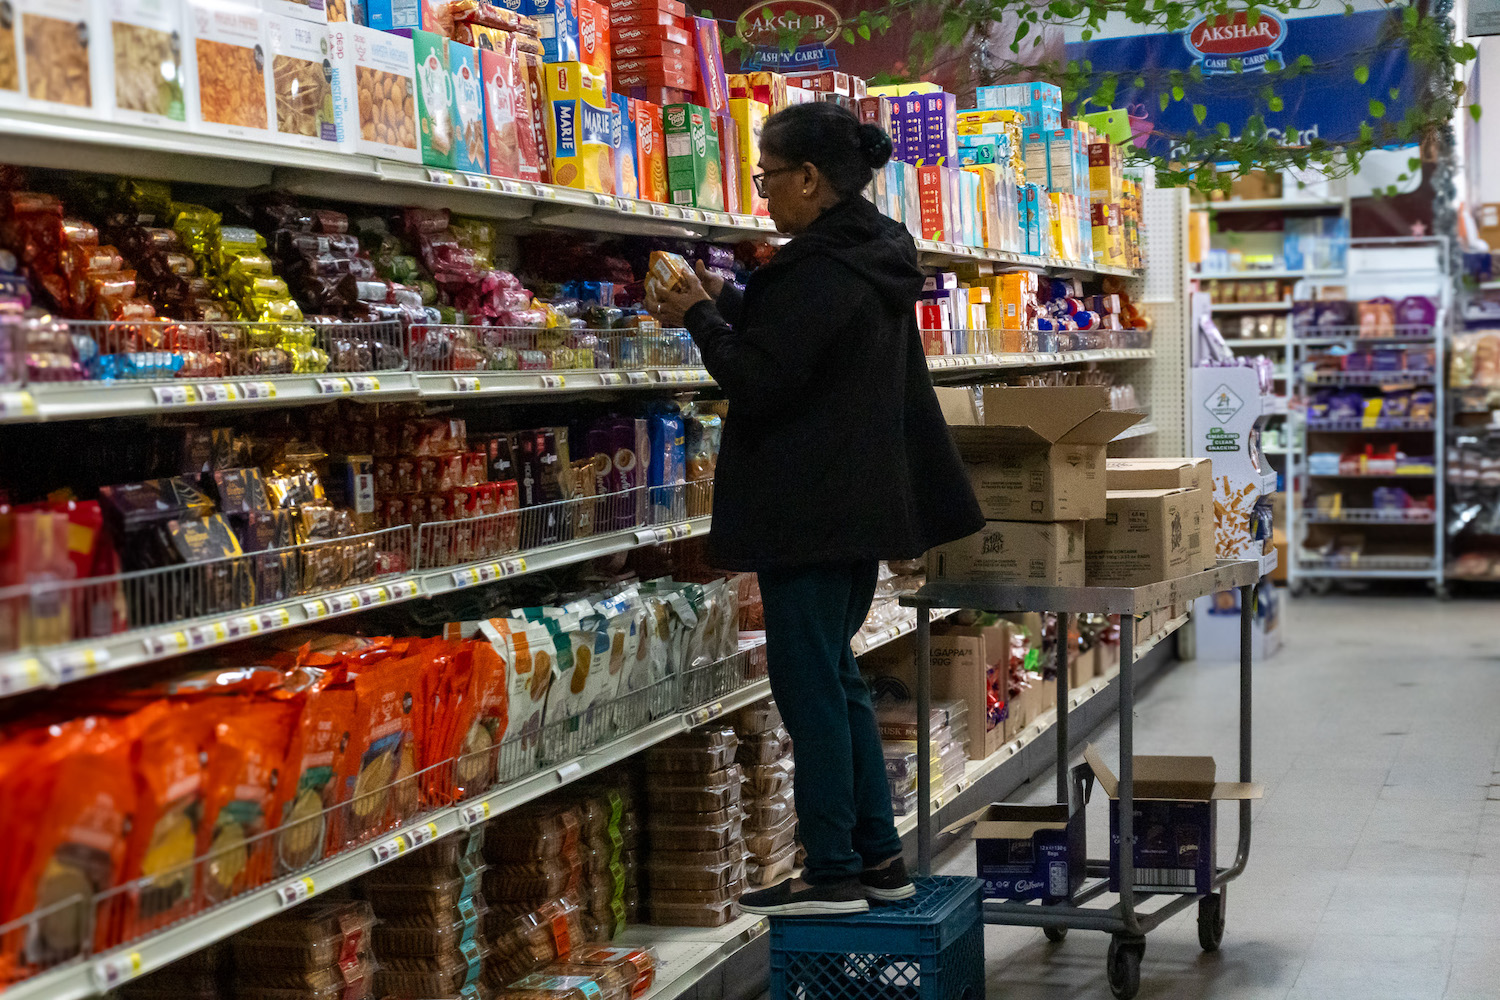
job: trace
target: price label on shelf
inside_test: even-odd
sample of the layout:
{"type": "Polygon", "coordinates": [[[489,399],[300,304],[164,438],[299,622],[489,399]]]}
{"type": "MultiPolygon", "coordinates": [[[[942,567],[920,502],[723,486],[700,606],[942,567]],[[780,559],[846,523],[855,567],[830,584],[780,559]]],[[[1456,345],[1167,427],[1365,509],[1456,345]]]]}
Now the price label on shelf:
{"type": "Polygon", "coordinates": [[[436,840],[438,830],[435,822],[430,822],[412,829],[406,835],[409,849],[414,849],[436,840]]]}
{"type": "Polygon", "coordinates": [[[460,392],[473,392],[480,391],[481,387],[481,381],[479,377],[475,376],[454,376],[452,381],[454,390],[460,392]]]}
{"type": "Polygon", "coordinates": [[[692,728],[705,723],[722,715],[724,711],[724,706],[722,702],[716,702],[710,705],[702,707],[690,713],[687,718],[688,727],[692,728]]]}
{"type": "Polygon", "coordinates": [[[692,527],[690,523],[686,522],[657,529],[658,540],[679,540],[689,537],[692,533],[692,527]]]}
{"type": "Polygon", "coordinates": [[[158,405],[167,406],[190,405],[198,403],[198,395],[195,387],[188,385],[157,386],[152,390],[158,405]]]}
{"type": "Polygon", "coordinates": [[[335,378],[320,378],[315,381],[321,394],[348,394],[353,391],[353,387],[349,379],[341,377],[335,378]]]}
{"type": "Polygon", "coordinates": [[[705,218],[705,213],[701,210],[694,208],[681,208],[683,218],[688,221],[699,222],[703,222],[705,218]]]}
{"type": "Polygon", "coordinates": [[[416,596],[419,588],[416,580],[405,580],[388,585],[389,592],[393,601],[407,600],[416,596]]]}
{"type": "Polygon", "coordinates": [[[620,199],[620,206],[631,215],[639,215],[643,213],[644,209],[642,201],[634,199],[620,199]]]}
{"type": "Polygon", "coordinates": [[[241,383],[240,388],[243,398],[248,400],[259,399],[275,399],[277,392],[275,384],[268,381],[253,381],[241,383]]]}
{"type": "Polygon", "coordinates": [[[556,773],[559,781],[564,783],[569,782],[581,776],[583,772],[583,768],[581,762],[573,761],[557,769],[556,773]]]}
{"type": "Polygon", "coordinates": [[[405,835],[399,834],[373,846],[371,850],[377,864],[382,864],[404,853],[407,849],[407,841],[405,835]]]}
{"type": "Polygon", "coordinates": [[[429,182],[443,185],[452,186],[457,183],[456,179],[453,173],[446,171],[434,169],[429,169],[426,171],[429,182]]]}
{"type": "Polygon", "coordinates": [[[285,884],[278,888],[276,895],[284,906],[291,906],[310,898],[315,892],[315,883],[311,877],[302,877],[285,884]]]}
{"type": "Polygon", "coordinates": [[[290,623],[290,612],[284,608],[280,608],[269,611],[260,612],[255,619],[262,630],[269,630],[287,627],[290,623]]]}
{"type": "Polygon", "coordinates": [[[351,376],[349,380],[351,384],[353,393],[361,393],[376,392],[380,390],[381,386],[378,377],[367,375],[363,376],[351,376]]]}
{"type": "Polygon", "coordinates": [[[241,397],[237,388],[234,384],[223,383],[213,383],[196,386],[201,401],[208,403],[220,403],[236,401],[241,397]]]}
{"type": "Polygon", "coordinates": [[[610,195],[601,193],[595,193],[594,197],[595,203],[598,207],[613,208],[618,207],[618,203],[614,197],[610,195]]]}
{"type": "Polygon", "coordinates": [[[460,176],[462,176],[466,185],[470,188],[491,191],[496,190],[496,183],[494,179],[488,176],[464,173],[460,176]]]}
{"type": "Polygon", "coordinates": [[[624,384],[624,377],[621,373],[615,372],[604,372],[599,375],[601,385],[606,386],[618,386],[624,384]]]}
{"type": "Polygon", "coordinates": [[[186,651],[189,647],[189,641],[187,635],[181,631],[177,631],[146,637],[143,641],[148,657],[159,657],[186,651]]]}
{"type": "Polygon", "coordinates": [[[501,576],[507,577],[525,573],[527,569],[527,564],[524,557],[513,557],[502,560],[500,564],[501,576]]]}
{"type": "Polygon", "coordinates": [[[647,528],[636,531],[634,535],[637,545],[647,545],[657,543],[661,538],[660,529],[652,528],[647,528]]]}
{"type": "Polygon", "coordinates": [[[358,596],[362,603],[368,606],[387,603],[390,599],[390,590],[384,586],[379,587],[371,588],[360,591],[358,596]]]}
{"type": "Polygon", "coordinates": [[[224,624],[227,634],[232,639],[236,639],[259,632],[259,625],[255,620],[247,616],[238,616],[227,620],[224,624]]]}
{"type": "Polygon", "coordinates": [[[71,651],[55,654],[48,658],[48,665],[59,681],[65,682],[94,674],[108,665],[111,654],[107,649],[98,648],[71,651]]]}
{"type": "Polygon", "coordinates": [[[34,416],[37,411],[34,398],[28,391],[0,393],[0,419],[34,416]]]}
{"type": "Polygon", "coordinates": [[[648,384],[651,380],[651,373],[644,371],[632,371],[625,373],[625,377],[628,383],[632,385],[648,384]]]}
{"type": "Polygon", "coordinates": [[[143,959],[139,951],[103,958],[95,962],[93,969],[94,980],[102,991],[112,989],[140,975],[144,969],[143,959]]]}
{"type": "Polygon", "coordinates": [[[0,694],[6,694],[21,690],[36,688],[44,685],[44,677],[41,662],[34,657],[8,663],[0,664],[0,694]]]}
{"type": "Polygon", "coordinates": [[[541,388],[552,389],[564,388],[566,385],[566,378],[562,375],[541,375],[540,379],[541,388]]]}
{"type": "Polygon", "coordinates": [[[331,596],[325,600],[331,614],[342,614],[361,608],[364,602],[358,594],[340,594],[331,596]]]}
{"type": "Polygon", "coordinates": [[[305,614],[307,618],[312,619],[324,617],[329,614],[329,607],[327,602],[322,599],[313,601],[304,602],[302,606],[305,614]]]}
{"type": "Polygon", "coordinates": [[[651,202],[649,205],[650,214],[659,218],[666,218],[669,214],[669,209],[667,205],[655,202],[651,202]]]}
{"type": "Polygon", "coordinates": [[[492,813],[489,801],[484,801],[467,805],[461,808],[459,814],[460,821],[467,827],[471,827],[487,821],[492,813]]]}
{"type": "Polygon", "coordinates": [[[558,199],[558,193],[556,188],[550,185],[542,184],[537,184],[534,190],[536,196],[545,200],[554,201],[558,199]]]}
{"type": "Polygon", "coordinates": [[[227,627],[221,622],[205,625],[189,626],[186,630],[189,648],[196,649],[224,641],[228,638],[227,627]]]}
{"type": "Polygon", "coordinates": [[[503,193],[511,195],[518,195],[529,194],[531,190],[529,185],[523,186],[522,182],[510,179],[506,179],[502,178],[497,181],[498,187],[503,193]]]}

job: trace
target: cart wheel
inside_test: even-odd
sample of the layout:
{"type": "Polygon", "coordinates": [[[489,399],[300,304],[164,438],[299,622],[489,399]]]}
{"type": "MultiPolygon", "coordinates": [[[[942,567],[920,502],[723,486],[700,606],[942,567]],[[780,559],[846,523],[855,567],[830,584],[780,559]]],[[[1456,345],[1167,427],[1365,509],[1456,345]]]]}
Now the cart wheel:
{"type": "Polygon", "coordinates": [[[1047,926],[1043,928],[1045,937],[1051,942],[1055,944],[1061,943],[1067,938],[1068,928],[1065,926],[1047,926]]]}
{"type": "Polygon", "coordinates": [[[1129,940],[1116,935],[1111,938],[1107,960],[1107,976],[1113,995],[1120,1000],[1133,1000],[1140,988],[1140,967],[1145,945],[1143,940],[1129,940]]]}
{"type": "Polygon", "coordinates": [[[1222,889],[1217,893],[1208,895],[1200,899],[1198,910],[1198,935],[1201,948],[1205,952],[1216,952],[1221,945],[1226,923],[1227,891],[1222,889]]]}
{"type": "Polygon", "coordinates": [[[1436,598],[1441,601],[1447,601],[1451,599],[1451,592],[1449,588],[1446,584],[1435,584],[1434,589],[1436,598]]]}

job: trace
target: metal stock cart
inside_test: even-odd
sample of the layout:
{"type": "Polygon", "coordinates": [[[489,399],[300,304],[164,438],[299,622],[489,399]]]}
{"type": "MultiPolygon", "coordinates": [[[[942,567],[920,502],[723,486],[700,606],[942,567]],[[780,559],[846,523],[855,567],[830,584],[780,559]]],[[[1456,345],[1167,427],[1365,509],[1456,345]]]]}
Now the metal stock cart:
{"type": "MultiPolygon", "coordinates": [[[[1069,803],[1068,642],[1069,616],[1078,612],[1120,615],[1118,803],[1120,843],[1120,890],[1115,905],[1087,905],[1108,893],[1109,860],[1087,860],[1085,883],[1063,905],[988,899],[982,903],[985,923],[1043,928],[1049,940],[1060,943],[1069,928],[1106,931],[1112,935],[1107,960],[1108,979],[1115,997],[1128,1000],[1137,994],[1146,934],[1197,900],[1199,940],[1205,951],[1217,950],[1225,927],[1225,886],[1245,870],[1250,847],[1251,801],[1239,801],[1238,847],[1233,865],[1217,869],[1205,895],[1165,895],[1166,902],[1146,912],[1137,907],[1155,894],[1134,890],[1133,771],[1133,672],[1137,616],[1185,604],[1200,596],[1235,588],[1241,592],[1239,782],[1251,782],[1251,642],[1254,608],[1253,591],[1262,571],[1257,561],[1222,562],[1211,570],[1136,588],[1092,587],[1074,588],[952,583],[931,583],[901,602],[917,609],[917,719],[930,715],[930,609],[966,608],[999,613],[1051,611],[1057,613],[1057,667],[1056,774],[1058,802],[1069,803]]],[[[932,851],[930,768],[918,767],[918,872],[929,873],[932,851]]],[[[918,761],[930,759],[929,727],[918,725],[918,761]]],[[[1174,619],[1164,631],[1147,639],[1160,642],[1185,620],[1174,619]]]]}

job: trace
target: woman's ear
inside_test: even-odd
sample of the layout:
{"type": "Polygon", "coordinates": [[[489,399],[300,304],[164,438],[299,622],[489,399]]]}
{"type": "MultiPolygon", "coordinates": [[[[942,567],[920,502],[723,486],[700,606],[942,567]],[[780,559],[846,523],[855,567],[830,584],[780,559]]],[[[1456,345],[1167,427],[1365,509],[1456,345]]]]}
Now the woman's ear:
{"type": "Polygon", "coordinates": [[[816,195],[819,186],[820,172],[817,166],[810,162],[805,162],[802,166],[802,183],[801,192],[803,196],[808,197],[816,195]]]}

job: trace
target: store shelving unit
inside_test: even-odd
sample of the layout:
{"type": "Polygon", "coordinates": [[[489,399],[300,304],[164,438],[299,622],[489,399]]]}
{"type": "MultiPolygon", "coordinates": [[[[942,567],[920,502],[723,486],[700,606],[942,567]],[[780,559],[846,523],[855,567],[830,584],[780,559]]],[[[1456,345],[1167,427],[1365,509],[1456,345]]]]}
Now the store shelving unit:
{"type": "MultiPolygon", "coordinates": [[[[331,201],[438,208],[494,220],[513,235],[554,228],[720,241],[778,239],[770,220],[606,196],[566,188],[326,152],[0,109],[1,161],[19,166],[90,171],[245,189],[265,187],[331,201]]],[[[612,765],[665,739],[770,695],[768,682],[745,671],[746,651],[707,687],[678,678],[669,711],[567,756],[504,777],[499,785],[462,803],[424,812],[376,843],[362,844],[113,949],[81,955],[6,988],[6,1000],[70,1000],[101,994],[382,865],[392,857],[494,817],[612,765]]],[[[58,645],[32,646],[0,654],[0,697],[35,692],[276,632],[575,565],[597,557],[709,533],[712,519],[679,508],[646,524],[451,565],[423,566],[421,540],[407,540],[413,555],[406,571],[336,589],[58,645]]],[[[388,371],[234,378],[0,384],[0,424],[158,416],[309,405],[329,401],[564,402],[584,397],[611,399],[712,389],[715,383],[700,363],[629,370],[471,372],[419,370],[408,364],[388,371]]],[[[971,380],[1022,370],[1116,362],[1141,390],[1154,418],[1123,433],[1112,453],[1181,452],[1187,371],[1187,324],[1166,305],[1155,305],[1156,333],[1152,347],[929,358],[936,380],[971,380]]],[[[1147,190],[1143,238],[1149,266],[1139,271],[918,240],[924,265],[976,264],[998,270],[1032,269],[1049,275],[1123,279],[1138,301],[1147,283],[1184,280],[1185,193],[1147,190]]],[[[746,917],[714,930],[633,925],[622,942],[655,946],[662,962],[650,1000],[673,1000],[745,952],[767,930],[764,919],[746,917]]],[[[1052,716],[1039,720],[991,761],[972,763],[963,787],[973,788],[1050,729],[1052,716]]],[[[859,642],[861,654],[917,628],[915,615],[859,642]]],[[[34,587],[0,591],[0,602],[36,599],[34,587]]],[[[1106,687],[1105,677],[1074,692],[1076,705],[1106,687]]],[[[36,916],[0,929],[0,936],[24,932],[36,916]]]]}
{"type": "Polygon", "coordinates": [[[1321,389],[1432,389],[1436,404],[1433,421],[1396,417],[1312,418],[1299,406],[1289,427],[1292,448],[1289,460],[1288,584],[1295,595],[1310,587],[1326,589],[1336,580],[1426,580],[1439,596],[1447,594],[1444,573],[1446,537],[1441,518],[1427,510],[1387,511],[1364,507],[1358,498],[1335,514],[1317,510],[1315,497],[1346,484],[1361,491],[1410,482],[1431,493],[1435,511],[1444,510],[1445,393],[1440,390],[1452,298],[1446,241],[1438,238],[1352,239],[1345,297],[1351,302],[1383,297],[1398,301],[1411,293],[1431,296],[1438,305],[1437,322],[1431,326],[1397,326],[1381,336],[1361,336],[1358,326],[1302,326],[1289,330],[1290,394],[1301,401],[1321,389]],[[1312,472],[1307,454],[1315,450],[1344,452],[1352,441],[1399,446],[1404,453],[1433,456],[1431,468],[1398,472],[1312,472]],[[1432,348],[1433,366],[1387,371],[1319,371],[1307,358],[1314,352],[1368,348],[1432,348]],[[1321,554],[1308,543],[1337,545],[1339,535],[1356,533],[1376,546],[1375,552],[1321,554]]]}

